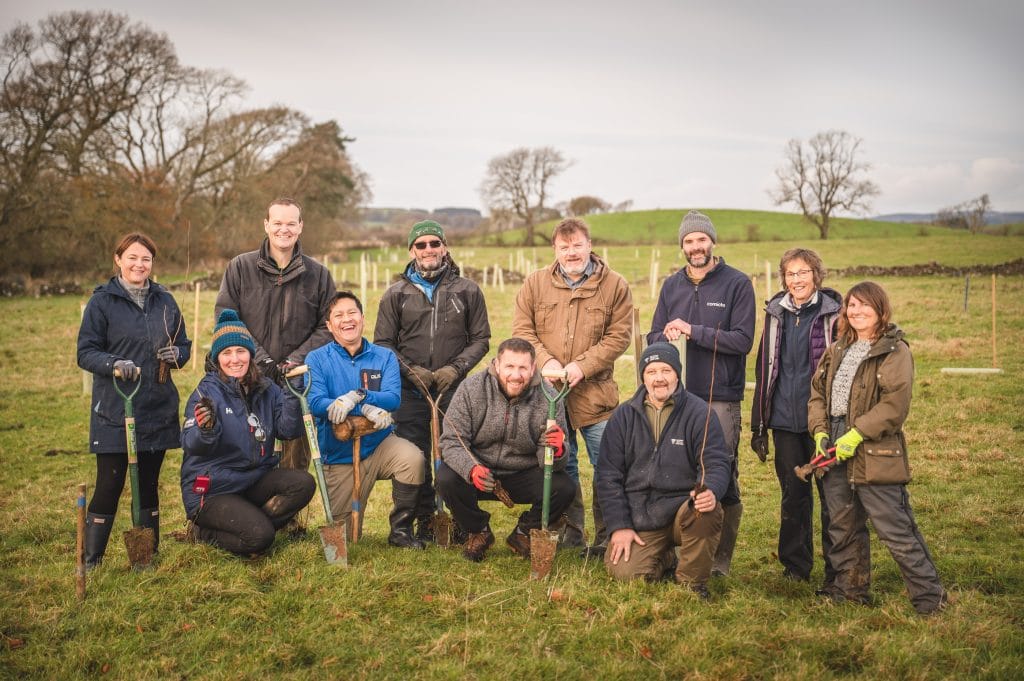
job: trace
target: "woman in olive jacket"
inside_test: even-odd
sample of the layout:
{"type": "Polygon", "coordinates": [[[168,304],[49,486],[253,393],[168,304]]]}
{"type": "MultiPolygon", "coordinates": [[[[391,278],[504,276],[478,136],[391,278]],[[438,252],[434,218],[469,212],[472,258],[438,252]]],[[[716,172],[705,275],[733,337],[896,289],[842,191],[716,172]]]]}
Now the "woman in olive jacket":
{"type": "Polygon", "coordinates": [[[827,350],[813,378],[808,409],[808,428],[820,453],[834,446],[838,462],[824,477],[824,491],[831,518],[829,532],[833,544],[828,554],[837,576],[825,595],[835,601],[870,603],[870,543],[867,528],[868,518],[900,569],[912,603],[918,614],[929,615],[943,608],[948,600],[930,553],[914,519],[906,486],[911,477],[902,427],[909,413],[914,372],[913,359],[902,332],[891,321],[891,306],[885,290],[873,282],[861,282],[850,289],[845,298],[839,329],[839,340],[827,350]]]}

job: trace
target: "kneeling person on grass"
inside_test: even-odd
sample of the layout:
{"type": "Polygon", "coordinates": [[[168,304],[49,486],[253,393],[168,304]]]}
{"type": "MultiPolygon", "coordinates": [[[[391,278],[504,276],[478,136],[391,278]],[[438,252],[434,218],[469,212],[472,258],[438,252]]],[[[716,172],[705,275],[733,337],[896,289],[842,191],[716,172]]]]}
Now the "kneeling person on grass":
{"type": "Polygon", "coordinates": [[[688,586],[703,599],[708,599],[706,584],[722,529],[723,511],[719,500],[730,483],[731,460],[720,424],[705,401],[687,392],[680,381],[680,358],[675,346],[660,342],[647,347],[640,359],[644,385],[612,414],[602,440],[596,489],[611,538],[604,562],[609,573],[617,579],[645,578],[650,581],[658,580],[675,564],[674,577],[677,582],[688,586]],[[702,481],[706,489],[698,490],[702,481]]]}
{"type": "Polygon", "coordinates": [[[564,445],[565,409],[559,404],[555,425],[547,429],[548,403],[542,389],[533,346],[524,339],[511,338],[500,343],[496,359],[484,370],[471,375],[457,388],[444,418],[440,446],[442,458],[437,474],[438,486],[456,521],[468,534],[463,554],[469,560],[480,561],[495,540],[489,524],[490,514],[480,509],[479,500],[495,500],[495,483],[499,482],[515,503],[532,504],[521,516],[507,541],[514,552],[525,558],[530,552],[529,531],[541,527],[542,514],[544,449],[549,445],[555,449],[555,465],[551,480],[550,517],[559,519],[573,501],[576,485],[565,471],[564,445]]]}
{"type": "Polygon", "coordinates": [[[405,548],[424,549],[424,544],[413,536],[412,524],[415,514],[418,491],[424,476],[422,454],[414,444],[394,434],[391,414],[400,404],[401,386],[398,362],[394,352],[363,339],[364,318],[361,302],[351,291],[339,291],[329,305],[327,327],[335,341],[309,352],[306,358],[311,382],[308,399],[311,412],[318,420],[318,434],[332,514],[335,519],[350,523],[354,487],[353,442],[337,440],[331,425],[343,423],[348,415],[363,415],[378,429],[360,439],[360,481],[359,508],[365,511],[359,515],[360,535],[368,498],[376,480],[391,479],[394,506],[390,516],[389,544],[405,548]]]}
{"type": "Polygon", "coordinates": [[[278,468],[279,458],[274,452],[274,438],[296,438],[304,431],[298,400],[261,375],[253,360],[256,351],[253,338],[234,310],[226,309],[219,316],[207,365],[209,370],[187,402],[181,440],[184,453],[180,474],[183,499],[187,516],[193,522],[189,538],[214,545],[241,556],[265,552],[274,542],[276,530],[285,526],[311,499],[315,490],[314,478],[304,470],[278,468]]]}

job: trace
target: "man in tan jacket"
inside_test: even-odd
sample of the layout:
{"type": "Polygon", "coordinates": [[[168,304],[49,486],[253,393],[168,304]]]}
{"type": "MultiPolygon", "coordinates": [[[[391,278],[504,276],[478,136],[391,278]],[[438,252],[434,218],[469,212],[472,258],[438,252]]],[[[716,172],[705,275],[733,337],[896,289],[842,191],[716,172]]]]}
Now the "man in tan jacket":
{"type": "MultiPolygon", "coordinates": [[[[560,222],[553,231],[552,240],[556,261],[549,266],[530,275],[517,295],[512,335],[528,340],[536,349],[538,367],[549,370],[566,370],[572,390],[568,395],[567,471],[577,483],[577,497],[568,513],[569,526],[563,543],[572,546],[585,546],[584,515],[578,468],[576,430],[583,436],[591,465],[596,467],[601,439],[607,420],[619,402],[618,388],[613,378],[614,362],[629,346],[632,318],[632,297],[627,281],[592,252],[589,228],[583,220],[571,217],[560,222]]],[[[593,498],[595,533],[593,545],[582,552],[584,556],[601,557],[608,541],[596,494],[593,498]]]]}

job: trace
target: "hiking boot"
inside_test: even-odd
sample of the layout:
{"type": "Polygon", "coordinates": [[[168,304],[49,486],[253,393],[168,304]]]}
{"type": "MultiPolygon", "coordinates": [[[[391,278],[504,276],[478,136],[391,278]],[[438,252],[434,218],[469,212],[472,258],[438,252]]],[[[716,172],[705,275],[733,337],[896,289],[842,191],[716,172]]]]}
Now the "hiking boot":
{"type": "Polygon", "coordinates": [[[931,617],[939,614],[948,607],[950,603],[947,591],[943,591],[938,603],[933,606],[926,606],[916,610],[917,614],[922,617],[931,617]]]}
{"type": "Polygon", "coordinates": [[[525,559],[530,559],[530,537],[522,531],[518,525],[506,538],[506,542],[514,553],[525,559]]]}
{"type": "Polygon", "coordinates": [[[465,544],[468,538],[468,533],[459,526],[457,522],[453,520],[451,528],[451,532],[450,543],[454,545],[461,545],[465,544]]]}
{"type": "Polygon", "coordinates": [[[782,574],[783,578],[789,581],[796,582],[809,582],[810,580],[809,576],[805,576],[786,568],[782,574]]]}
{"type": "Polygon", "coordinates": [[[485,556],[486,552],[494,543],[494,536],[489,526],[486,526],[480,533],[468,533],[464,544],[463,557],[470,561],[477,562],[482,561],[485,556]]]}

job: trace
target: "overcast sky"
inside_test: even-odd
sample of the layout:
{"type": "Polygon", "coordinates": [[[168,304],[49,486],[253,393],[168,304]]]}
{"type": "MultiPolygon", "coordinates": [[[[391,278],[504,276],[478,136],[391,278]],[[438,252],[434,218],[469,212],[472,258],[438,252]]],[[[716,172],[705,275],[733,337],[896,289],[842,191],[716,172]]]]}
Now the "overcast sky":
{"type": "Polygon", "coordinates": [[[283,103],[317,120],[336,119],[356,141],[348,147],[354,161],[372,177],[373,205],[403,207],[482,206],[478,191],[489,158],[520,146],[555,146],[575,163],[552,187],[555,202],[590,193],[613,203],[632,198],[635,208],[773,208],[768,195],[787,140],[830,128],[844,129],[864,139],[863,152],[882,191],[871,212],[927,212],[988,192],[996,210],[1024,210],[1024,3],[1019,0],[904,2],[695,2],[646,0],[557,3],[553,0],[467,1],[254,2],[110,0],[104,3],[3,0],[0,23],[4,33],[19,21],[31,23],[56,10],[109,8],[126,14],[171,37],[184,64],[226,69],[251,84],[247,107],[283,103]]]}

